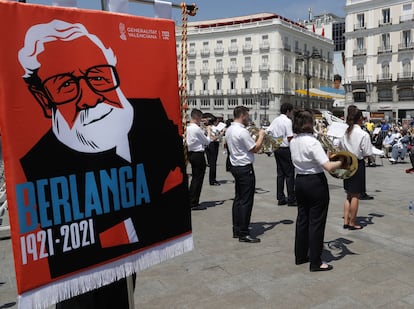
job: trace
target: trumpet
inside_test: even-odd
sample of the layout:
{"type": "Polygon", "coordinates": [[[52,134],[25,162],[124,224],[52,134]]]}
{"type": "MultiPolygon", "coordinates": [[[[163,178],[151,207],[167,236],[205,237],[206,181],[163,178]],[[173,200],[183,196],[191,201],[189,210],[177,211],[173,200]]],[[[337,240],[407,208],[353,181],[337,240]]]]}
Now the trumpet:
{"type": "Polygon", "coordinates": [[[358,168],[358,160],[356,156],[352,153],[348,151],[342,151],[337,148],[332,142],[328,137],[328,136],[322,133],[318,133],[318,140],[321,144],[324,149],[330,153],[329,158],[330,161],[342,161],[344,168],[339,168],[328,173],[335,178],[342,179],[347,179],[353,176],[356,172],[358,168]]]}
{"type": "MultiPolygon", "coordinates": [[[[279,148],[283,141],[283,137],[275,137],[271,134],[269,133],[265,133],[261,149],[259,153],[265,153],[269,155],[275,150],[279,148]]],[[[259,133],[260,129],[254,126],[252,126],[248,128],[250,135],[254,138],[252,139],[257,140],[259,133]]]]}

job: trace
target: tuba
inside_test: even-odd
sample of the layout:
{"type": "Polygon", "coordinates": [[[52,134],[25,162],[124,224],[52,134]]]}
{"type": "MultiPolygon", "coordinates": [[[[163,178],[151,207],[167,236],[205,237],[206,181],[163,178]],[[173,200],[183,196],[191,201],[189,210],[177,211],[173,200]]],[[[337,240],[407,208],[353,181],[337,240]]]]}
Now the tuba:
{"type": "Polygon", "coordinates": [[[338,160],[342,161],[345,168],[340,168],[333,171],[329,172],[334,178],[343,179],[347,179],[353,176],[356,172],[358,168],[358,160],[356,156],[352,153],[348,151],[342,151],[337,148],[328,137],[328,136],[322,133],[318,133],[318,140],[321,144],[324,149],[330,153],[329,158],[330,161],[338,161],[338,160]]]}
{"type": "MultiPolygon", "coordinates": [[[[278,149],[282,143],[283,141],[283,137],[275,137],[270,133],[266,132],[264,136],[261,151],[258,153],[266,153],[269,157],[273,152],[273,151],[278,149]]],[[[259,133],[260,129],[254,126],[249,126],[248,130],[250,134],[253,138],[255,140],[257,140],[259,133]]]]}

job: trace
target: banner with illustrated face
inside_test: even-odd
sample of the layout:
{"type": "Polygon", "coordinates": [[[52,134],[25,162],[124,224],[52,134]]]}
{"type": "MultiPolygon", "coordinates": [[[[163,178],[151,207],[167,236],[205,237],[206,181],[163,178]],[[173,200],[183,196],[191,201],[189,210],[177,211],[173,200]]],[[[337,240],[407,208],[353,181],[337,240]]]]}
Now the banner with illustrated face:
{"type": "Polygon", "coordinates": [[[191,222],[185,173],[179,100],[175,35],[175,26],[172,21],[72,8],[61,8],[10,2],[0,2],[0,33],[3,44],[0,50],[0,115],[7,190],[18,291],[22,307],[43,307],[99,287],[192,249],[191,222]]]}

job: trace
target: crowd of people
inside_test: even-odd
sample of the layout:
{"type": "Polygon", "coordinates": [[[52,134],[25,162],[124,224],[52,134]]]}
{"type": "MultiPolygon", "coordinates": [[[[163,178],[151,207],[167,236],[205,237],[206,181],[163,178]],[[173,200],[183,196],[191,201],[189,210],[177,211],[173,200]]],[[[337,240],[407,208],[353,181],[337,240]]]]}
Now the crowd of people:
{"type": "MultiPolygon", "coordinates": [[[[337,169],[350,169],[350,162],[345,158],[331,156],[317,139],[317,134],[324,134],[315,129],[315,118],[312,110],[295,110],[289,102],[281,105],[280,116],[276,117],[266,130],[260,129],[255,137],[248,130],[249,124],[249,109],[240,105],[234,109],[234,119],[227,121],[226,125],[217,130],[218,118],[209,116],[210,121],[202,122],[203,115],[200,110],[194,109],[191,114],[191,120],[187,136],[187,142],[192,172],[190,195],[192,210],[206,209],[200,206],[199,199],[206,167],[210,166],[209,180],[211,185],[218,183],[216,179],[216,166],[219,140],[223,139],[227,151],[226,170],[230,171],[235,181],[235,195],[232,208],[233,237],[238,238],[240,242],[257,243],[261,240],[248,234],[255,192],[254,153],[261,152],[266,133],[283,140],[274,153],[276,168],[276,205],[298,206],[295,239],[295,261],[297,265],[309,262],[310,271],[327,271],[334,268],[321,260],[325,227],[329,203],[329,190],[324,171],[332,172],[337,169]],[[204,152],[209,153],[206,165],[204,152]],[[195,130],[200,135],[199,139],[195,138],[195,130]]],[[[356,221],[360,199],[374,199],[366,194],[366,166],[375,166],[375,155],[379,153],[394,163],[405,158],[408,153],[412,163],[412,168],[408,169],[407,173],[414,171],[413,147],[410,147],[414,141],[412,129],[383,121],[376,123],[364,118],[362,112],[355,105],[348,106],[346,122],[347,129],[343,137],[339,139],[339,148],[352,154],[357,160],[357,171],[350,177],[344,179],[343,184],[345,192],[343,229],[360,231],[363,227],[356,221]]]]}

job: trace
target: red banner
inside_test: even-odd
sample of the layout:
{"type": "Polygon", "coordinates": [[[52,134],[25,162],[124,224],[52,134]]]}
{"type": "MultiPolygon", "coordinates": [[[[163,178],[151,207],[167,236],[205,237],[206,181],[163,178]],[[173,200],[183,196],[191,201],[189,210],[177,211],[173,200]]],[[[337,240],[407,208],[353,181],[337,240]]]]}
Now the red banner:
{"type": "Polygon", "coordinates": [[[43,307],[99,287],[192,249],[191,224],[184,164],[177,73],[175,26],[172,21],[146,18],[104,12],[5,2],[0,4],[0,31],[3,45],[0,51],[0,117],[5,165],[7,191],[18,291],[21,302],[29,307],[43,307]]]}

